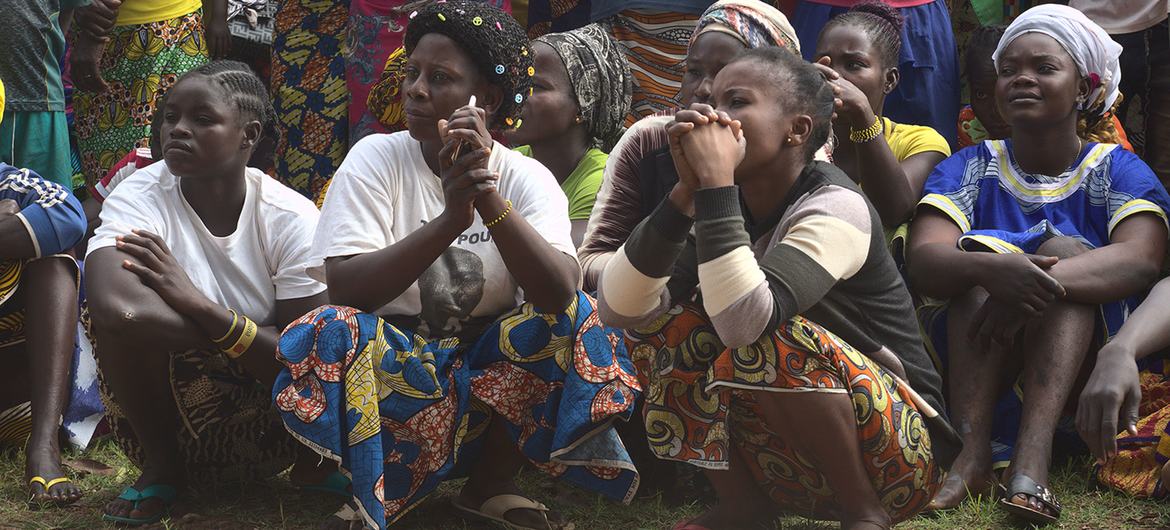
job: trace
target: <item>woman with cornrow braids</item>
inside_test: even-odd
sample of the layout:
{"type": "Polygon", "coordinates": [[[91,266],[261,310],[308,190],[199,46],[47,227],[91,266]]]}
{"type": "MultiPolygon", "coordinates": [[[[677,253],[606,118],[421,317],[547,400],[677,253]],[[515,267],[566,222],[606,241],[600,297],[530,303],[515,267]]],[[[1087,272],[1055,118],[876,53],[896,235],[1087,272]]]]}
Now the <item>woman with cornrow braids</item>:
{"type": "MultiPolygon", "coordinates": [[[[143,473],[104,509],[104,520],[131,525],[151,524],[166,516],[184,485],[192,484],[273,476],[294,461],[297,445],[285,432],[271,404],[270,392],[280,366],[274,359],[279,329],[301,314],[327,301],[323,284],[305,275],[308,252],[319,214],[310,201],[246,164],[261,138],[273,133],[274,114],[264,84],[240,62],[214,62],[184,75],[169,92],[157,123],[163,161],[139,170],[120,183],[102,206],[101,224],[89,244],[86,281],[98,357],[115,440],[143,473]]],[[[293,468],[292,481],[316,485],[330,480],[312,480],[333,471],[327,466],[317,468],[315,455],[303,450],[305,465],[293,468]]],[[[345,484],[334,484],[345,495],[345,484]]]]}

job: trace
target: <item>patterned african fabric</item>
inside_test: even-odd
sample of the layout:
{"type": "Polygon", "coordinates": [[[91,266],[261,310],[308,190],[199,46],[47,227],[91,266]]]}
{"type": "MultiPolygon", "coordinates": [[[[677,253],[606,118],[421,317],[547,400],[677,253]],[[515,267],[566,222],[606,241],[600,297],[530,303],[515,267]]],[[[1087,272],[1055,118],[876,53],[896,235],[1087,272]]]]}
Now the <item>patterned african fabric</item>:
{"type": "MultiPolygon", "coordinates": [[[[86,332],[89,318],[82,279],[82,264],[69,255],[59,254],[37,259],[63,259],[74,265],[74,278],[78,291],[79,321],[69,324],[76,334],[75,345],[71,354],[70,397],[63,412],[62,425],[70,443],[81,450],[86,447],[104,414],[104,407],[99,396],[97,368],[91,340],[86,332]]],[[[29,293],[27,288],[21,290],[20,279],[28,262],[15,260],[0,261],[0,351],[5,355],[17,354],[24,355],[35,354],[26,349],[25,323],[27,319],[25,299],[29,296],[38,296],[42,293],[29,293]]],[[[0,446],[8,444],[23,444],[31,433],[32,417],[29,402],[0,411],[0,446]]]]}
{"type": "Polygon", "coordinates": [[[615,40],[625,48],[634,81],[630,110],[627,116],[626,125],[631,125],[640,118],[658,112],[679,107],[678,96],[681,86],[687,50],[687,44],[698,20],[698,13],[694,14],[670,11],[627,10],[604,21],[615,40]]]}
{"type": "MultiPolygon", "coordinates": [[[[183,352],[159,353],[170,357],[170,385],[179,413],[179,419],[157,421],[173,421],[181,462],[190,480],[198,485],[230,481],[249,481],[273,476],[289,467],[294,461],[297,442],[283,430],[279,416],[271,403],[270,389],[248,374],[234,361],[218,350],[191,350],[183,352]]],[[[103,380],[101,386],[101,396],[107,408],[107,415],[114,439],[132,463],[141,468],[145,460],[141,445],[103,380]]]]}
{"type": "Polygon", "coordinates": [[[1160,483],[1160,473],[1163,466],[1170,458],[1170,364],[1163,359],[1158,359],[1148,364],[1139,374],[1142,397],[1138,412],[1137,435],[1132,435],[1123,431],[1117,436],[1118,454],[1103,465],[1096,467],[1096,476],[1099,483],[1133,496],[1147,498],[1164,498],[1167,493],[1165,485],[1160,483]]]}
{"type": "Polygon", "coordinates": [[[560,59],[567,72],[576,101],[593,141],[593,146],[607,152],[617,143],[623,133],[625,117],[630,106],[632,89],[631,72],[623,50],[601,26],[593,24],[568,32],[547,34],[535,39],[551,47],[560,59]]]}
{"type": "Polygon", "coordinates": [[[368,525],[384,529],[414,507],[444,480],[466,476],[471,463],[482,457],[483,435],[493,414],[505,423],[507,431],[528,461],[547,474],[626,503],[637,488],[638,475],[611,422],[629,418],[640,388],[619,331],[600,324],[593,299],[580,291],[569,307],[561,314],[540,314],[528,303],[501,317],[471,344],[461,344],[454,337],[429,341],[407,329],[400,329],[373,315],[345,307],[323,306],[288,325],[280,341],[278,356],[286,365],[274,387],[274,396],[289,431],[321,455],[339,461],[343,472],[350,475],[359,510],[368,525]]]}
{"type": "MultiPolygon", "coordinates": [[[[974,112],[971,106],[967,104],[960,112],[958,121],[959,149],[970,147],[990,138],[986,130],[974,112]]],[[[1111,114],[1110,117],[1119,136],[1119,145],[1127,151],[1134,152],[1133,146],[1130,141],[1117,116],[1111,114]]]]}
{"type": "Polygon", "coordinates": [[[310,199],[315,199],[342,161],[349,146],[347,116],[350,97],[346,90],[344,49],[349,13],[349,0],[289,0],[281,3],[275,17],[270,90],[281,136],[275,154],[277,178],[310,199]]]}
{"type": "Polygon", "coordinates": [[[644,419],[651,447],[659,458],[684,462],[708,469],[728,469],[731,451],[737,451],[760,487],[784,512],[832,520],[840,510],[839,501],[811,460],[785,443],[781,434],[769,430],[756,403],[757,392],[819,392],[851,395],[857,416],[858,441],[863,449],[863,464],[880,499],[895,522],[914,516],[929,502],[941,483],[943,473],[933,457],[931,440],[915,395],[907,385],[836,336],[801,316],[794,317],[754,344],[732,350],[723,346],[703,309],[689,303],[673,307],[644,329],[627,330],[627,343],[645,388],[644,419]]]}
{"type": "Polygon", "coordinates": [[[151,124],[158,101],[183,74],[208,62],[208,50],[204,39],[201,9],[185,15],[157,22],[115,27],[109,35],[99,67],[109,88],[100,94],[76,89],[73,95],[76,134],[87,185],[92,185],[105,175],[111,166],[136,147],[148,147],[151,124]]]}

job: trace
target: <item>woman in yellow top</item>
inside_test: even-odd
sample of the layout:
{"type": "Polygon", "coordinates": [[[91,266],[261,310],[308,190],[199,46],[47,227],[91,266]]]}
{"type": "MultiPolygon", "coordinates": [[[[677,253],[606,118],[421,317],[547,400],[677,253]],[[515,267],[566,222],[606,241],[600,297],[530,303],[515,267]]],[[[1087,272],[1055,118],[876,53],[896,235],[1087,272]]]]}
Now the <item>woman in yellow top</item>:
{"type": "Polygon", "coordinates": [[[226,22],[227,0],[93,0],[91,4],[77,11],[77,26],[71,58],[72,78],[77,91],[74,96],[75,126],[83,172],[89,185],[99,181],[113,165],[135,148],[148,146],[150,126],[156,107],[162,96],[184,73],[207,63],[210,49],[218,56],[226,53],[230,40],[226,22]],[[204,18],[203,8],[205,3],[210,13],[204,18]]]}
{"type": "Polygon", "coordinates": [[[601,186],[608,153],[624,131],[624,120],[631,103],[632,77],[629,65],[622,50],[602,27],[592,24],[570,32],[546,34],[533,42],[534,63],[533,92],[522,112],[520,126],[508,134],[509,141],[522,153],[539,161],[553,173],[568,199],[574,246],[580,247],[597,193],[601,186]]]}
{"type": "Polygon", "coordinates": [[[888,229],[896,228],[910,219],[927,177],[936,165],[951,154],[945,138],[929,127],[899,124],[882,117],[885,98],[897,86],[899,75],[897,67],[901,44],[901,18],[896,10],[881,2],[864,2],[830,20],[820,34],[815,55],[818,66],[833,86],[837,102],[834,129],[838,144],[833,152],[833,162],[860,184],[888,229]]]}

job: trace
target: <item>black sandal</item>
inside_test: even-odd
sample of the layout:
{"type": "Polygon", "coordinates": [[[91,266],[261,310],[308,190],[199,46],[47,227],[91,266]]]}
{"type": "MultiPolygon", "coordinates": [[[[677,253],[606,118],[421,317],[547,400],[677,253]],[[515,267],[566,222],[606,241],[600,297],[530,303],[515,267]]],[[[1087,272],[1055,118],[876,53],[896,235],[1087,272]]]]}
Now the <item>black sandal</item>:
{"type": "Polygon", "coordinates": [[[1055,496],[1049,488],[1038,483],[1026,475],[1017,474],[1012,477],[1003,493],[1000,504],[1005,510],[1034,524],[1049,524],[1054,523],[1059,519],[1062,508],[1055,496]],[[1029,505],[1016,504],[1011,500],[1018,495],[1023,495],[1037,500],[1052,513],[1036,510],[1029,505]]]}

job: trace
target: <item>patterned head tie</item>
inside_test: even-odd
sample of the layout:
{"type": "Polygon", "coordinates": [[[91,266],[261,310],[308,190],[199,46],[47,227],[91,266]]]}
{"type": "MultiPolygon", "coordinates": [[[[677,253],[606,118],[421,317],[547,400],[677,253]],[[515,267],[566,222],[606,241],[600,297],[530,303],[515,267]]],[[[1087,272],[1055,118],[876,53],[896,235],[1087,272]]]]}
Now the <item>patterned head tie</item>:
{"type": "Polygon", "coordinates": [[[738,40],[750,49],[771,46],[783,47],[796,54],[800,54],[799,41],[793,27],[785,15],[775,8],[759,0],[721,0],[710,6],[700,17],[688,45],[688,49],[693,46],[698,37],[707,32],[718,32],[730,35],[738,40]]]}

